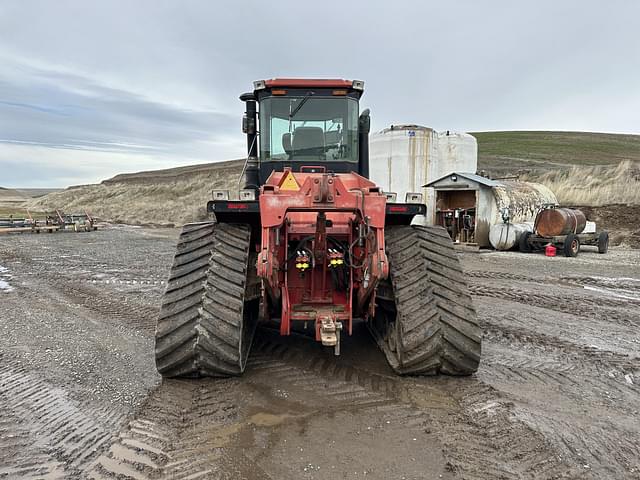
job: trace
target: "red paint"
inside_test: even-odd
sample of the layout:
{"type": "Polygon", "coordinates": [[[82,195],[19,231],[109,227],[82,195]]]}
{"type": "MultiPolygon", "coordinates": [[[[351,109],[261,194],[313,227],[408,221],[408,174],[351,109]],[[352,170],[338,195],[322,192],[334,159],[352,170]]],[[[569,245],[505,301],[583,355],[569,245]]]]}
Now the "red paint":
{"type": "Polygon", "coordinates": [[[249,208],[248,204],[229,203],[227,206],[228,209],[247,209],[249,208]]]}
{"type": "Polygon", "coordinates": [[[281,87],[298,88],[339,88],[352,87],[353,81],[342,79],[311,79],[289,78],[275,78],[264,81],[267,88],[281,87]]]}
{"type": "Polygon", "coordinates": [[[389,211],[392,212],[408,212],[409,208],[406,206],[389,206],[389,211]]]}
{"type": "Polygon", "coordinates": [[[259,198],[262,229],[261,244],[256,266],[258,275],[264,279],[265,299],[275,306],[280,302],[282,306],[280,334],[289,335],[292,322],[309,322],[320,340],[319,328],[322,318],[329,318],[343,323],[345,332],[351,333],[353,316],[365,318],[373,312],[376,282],[388,276],[388,263],[385,251],[384,230],[386,199],[373,182],[357,174],[309,173],[307,167],[301,172],[273,172],[262,187],[259,198]],[[337,271],[330,266],[331,258],[344,258],[335,252],[335,242],[339,243],[338,249],[345,253],[349,245],[353,245],[351,264],[364,264],[367,268],[349,268],[346,263],[337,271]],[[298,254],[293,249],[302,242],[313,264],[302,273],[294,264],[298,254]],[[279,189],[285,175],[292,175],[300,187],[299,191],[279,189]],[[355,246],[359,227],[369,232],[362,247],[355,246]]]}

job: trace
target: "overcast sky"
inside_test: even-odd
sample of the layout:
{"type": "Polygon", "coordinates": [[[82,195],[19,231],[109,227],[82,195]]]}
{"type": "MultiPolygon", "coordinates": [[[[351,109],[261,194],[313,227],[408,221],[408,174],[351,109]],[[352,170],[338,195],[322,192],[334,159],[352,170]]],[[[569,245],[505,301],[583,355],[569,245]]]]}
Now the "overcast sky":
{"type": "Polygon", "coordinates": [[[244,108],[237,95],[252,88],[252,80],[281,76],[354,77],[366,81],[363,107],[371,108],[374,131],[394,123],[420,123],[441,130],[475,131],[496,130],[565,130],[640,133],[640,1],[623,1],[389,1],[227,1],[3,0],[0,4],[0,186],[19,187],[59,186],[95,182],[119,173],[238,158],[246,153],[239,122],[244,108]]]}

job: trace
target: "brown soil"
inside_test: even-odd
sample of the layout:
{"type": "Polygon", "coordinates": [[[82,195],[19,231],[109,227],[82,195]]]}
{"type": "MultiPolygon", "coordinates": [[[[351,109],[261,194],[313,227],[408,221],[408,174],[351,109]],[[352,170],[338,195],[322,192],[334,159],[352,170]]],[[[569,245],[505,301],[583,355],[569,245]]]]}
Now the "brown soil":
{"type": "Polygon", "coordinates": [[[640,248],[640,205],[633,205],[615,204],[598,207],[579,206],[575,207],[583,211],[587,217],[588,220],[596,222],[598,230],[607,230],[610,235],[610,241],[612,245],[618,245],[623,244],[635,248],[640,248]]]}

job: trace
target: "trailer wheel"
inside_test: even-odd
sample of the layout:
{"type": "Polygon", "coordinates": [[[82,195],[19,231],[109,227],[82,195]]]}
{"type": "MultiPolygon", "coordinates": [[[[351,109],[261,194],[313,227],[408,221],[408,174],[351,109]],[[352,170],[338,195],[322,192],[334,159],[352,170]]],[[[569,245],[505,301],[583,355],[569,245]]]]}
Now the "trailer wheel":
{"type": "Polygon", "coordinates": [[[376,294],[376,315],[369,322],[369,328],[394,371],[402,375],[432,375],[440,373],[450,375],[469,375],[477,371],[480,359],[482,333],[457,253],[446,230],[442,227],[413,225],[386,227],[385,236],[386,248],[390,266],[390,278],[379,283],[376,294]]]}
{"type": "Polygon", "coordinates": [[[525,232],[520,236],[519,243],[519,251],[525,253],[530,253],[532,252],[532,248],[529,242],[529,238],[534,234],[531,232],[525,232]]]}
{"type": "Polygon", "coordinates": [[[570,234],[566,236],[563,246],[563,250],[566,257],[577,257],[580,250],[580,241],[577,235],[573,234],[570,234]]]}
{"type": "Polygon", "coordinates": [[[155,353],[157,370],[165,377],[223,377],[243,374],[258,318],[260,291],[260,283],[255,271],[256,254],[251,247],[251,227],[241,224],[217,224],[206,222],[185,225],[181,233],[158,319],[155,338],[155,353]]]}
{"type": "Polygon", "coordinates": [[[603,254],[607,253],[608,252],[609,244],[609,235],[607,231],[604,231],[599,234],[598,239],[598,253],[603,254]]]}

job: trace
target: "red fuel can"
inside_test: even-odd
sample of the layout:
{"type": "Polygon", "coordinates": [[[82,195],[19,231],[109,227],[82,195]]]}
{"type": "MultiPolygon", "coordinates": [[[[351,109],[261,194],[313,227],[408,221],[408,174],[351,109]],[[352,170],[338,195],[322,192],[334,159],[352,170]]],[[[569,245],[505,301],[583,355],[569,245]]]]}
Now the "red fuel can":
{"type": "Polygon", "coordinates": [[[547,244],[547,246],[545,248],[545,255],[548,257],[555,257],[556,255],[556,247],[552,244],[547,244]]]}

